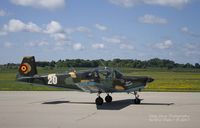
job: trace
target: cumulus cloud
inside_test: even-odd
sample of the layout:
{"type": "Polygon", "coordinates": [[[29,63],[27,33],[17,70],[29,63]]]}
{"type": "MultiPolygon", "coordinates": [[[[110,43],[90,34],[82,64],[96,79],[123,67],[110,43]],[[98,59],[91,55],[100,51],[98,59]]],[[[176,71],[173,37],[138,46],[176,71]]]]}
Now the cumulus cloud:
{"type": "Polygon", "coordinates": [[[124,49],[133,50],[134,48],[132,45],[128,44],[121,44],[120,47],[120,49],[124,49]]]}
{"type": "Polygon", "coordinates": [[[127,38],[123,36],[113,36],[111,37],[102,37],[102,40],[109,43],[114,43],[116,44],[123,43],[121,42],[127,38]]]}
{"type": "Polygon", "coordinates": [[[104,42],[111,43],[118,45],[120,49],[133,50],[134,48],[134,47],[131,42],[132,41],[130,41],[124,36],[114,36],[110,37],[102,37],[102,39],[104,42]]]}
{"type": "Polygon", "coordinates": [[[4,10],[0,9],[0,16],[6,16],[7,14],[4,10]]]}
{"type": "Polygon", "coordinates": [[[177,8],[181,8],[186,5],[190,3],[193,0],[109,0],[110,3],[124,7],[129,8],[127,7],[132,7],[138,4],[156,5],[163,6],[167,6],[177,8]]]}
{"type": "Polygon", "coordinates": [[[178,8],[180,8],[190,3],[192,0],[143,0],[144,3],[147,4],[157,5],[166,6],[178,8]]]}
{"type": "Polygon", "coordinates": [[[9,21],[9,22],[3,26],[3,30],[6,32],[18,32],[23,31],[34,32],[38,33],[36,32],[42,32],[48,34],[62,33],[65,31],[62,28],[62,27],[59,22],[55,21],[51,21],[51,22],[47,24],[45,29],[40,28],[38,25],[32,22],[25,23],[22,21],[18,19],[12,19],[10,20],[9,21]]]}
{"type": "Polygon", "coordinates": [[[15,32],[24,30],[26,27],[25,23],[22,22],[22,21],[15,19],[11,19],[8,24],[4,25],[4,30],[10,32],[15,32]]]}
{"type": "Polygon", "coordinates": [[[189,32],[189,31],[188,27],[185,26],[181,28],[181,31],[184,32],[189,32]]]}
{"type": "Polygon", "coordinates": [[[46,25],[46,30],[44,30],[44,32],[50,34],[59,33],[64,31],[62,28],[62,27],[59,22],[55,21],[51,21],[50,23],[46,25]]]}
{"type": "Polygon", "coordinates": [[[41,28],[35,24],[31,22],[29,22],[29,23],[25,25],[25,30],[29,31],[30,32],[40,32],[41,30],[41,28]]]}
{"type": "Polygon", "coordinates": [[[18,5],[28,7],[40,8],[49,9],[54,9],[61,8],[65,6],[65,0],[36,0],[38,1],[32,0],[10,0],[11,2],[12,3],[16,5],[18,5]]]}
{"type": "Polygon", "coordinates": [[[140,0],[109,0],[110,2],[110,3],[121,6],[126,7],[132,7],[137,4],[140,3],[140,0]]]}
{"type": "Polygon", "coordinates": [[[33,41],[32,43],[31,41],[28,45],[32,47],[41,47],[49,45],[49,43],[45,41],[33,41]]]}
{"type": "Polygon", "coordinates": [[[85,49],[84,48],[84,46],[80,43],[77,43],[73,44],[73,49],[77,51],[85,49]]]}
{"type": "Polygon", "coordinates": [[[189,43],[185,45],[184,48],[184,52],[186,56],[191,57],[192,56],[193,57],[200,56],[200,44],[198,43],[189,43]]]}
{"type": "Polygon", "coordinates": [[[92,44],[92,48],[95,49],[103,49],[105,47],[104,44],[100,43],[95,43],[97,44],[92,44]]]}
{"type": "Polygon", "coordinates": [[[181,31],[182,32],[194,37],[200,37],[200,34],[194,32],[189,29],[189,28],[185,26],[180,29],[181,31]]]}
{"type": "Polygon", "coordinates": [[[69,40],[69,39],[66,35],[65,33],[56,33],[51,35],[56,41],[60,42],[64,42],[69,40]]]}
{"type": "Polygon", "coordinates": [[[21,20],[16,19],[12,19],[7,23],[9,24],[5,24],[3,28],[4,31],[7,32],[17,32],[21,31],[36,32],[40,32],[41,30],[42,29],[35,24],[31,22],[27,23],[27,24],[21,21],[21,20]]]}
{"type": "Polygon", "coordinates": [[[5,30],[0,30],[0,36],[3,36],[7,35],[7,32],[3,31],[5,30]]]}
{"type": "Polygon", "coordinates": [[[146,14],[143,16],[138,18],[139,22],[149,24],[167,24],[168,23],[167,19],[156,16],[150,14],[146,14]]]}
{"type": "Polygon", "coordinates": [[[171,40],[167,40],[162,43],[159,43],[155,44],[155,47],[159,49],[168,49],[172,47],[173,46],[173,42],[171,40]]]}
{"type": "Polygon", "coordinates": [[[80,26],[76,28],[76,31],[84,33],[90,33],[92,31],[90,29],[84,26],[80,26]]]}
{"type": "MultiPolygon", "coordinates": [[[[28,32],[39,33],[47,34],[48,35],[56,41],[56,44],[66,44],[63,42],[69,41],[69,36],[68,38],[67,34],[63,28],[60,24],[59,22],[55,21],[51,21],[51,22],[47,24],[45,28],[41,28],[37,25],[36,24],[31,22],[25,23],[23,21],[16,19],[11,19],[8,23],[4,25],[2,30],[0,30],[0,34],[1,36],[6,35],[10,32],[20,32],[24,31],[28,32]]],[[[32,42],[31,46],[37,46],[43,42],[32,42]]]]}
{"type": "Polygon", "coordinates": [[[103,31],[107,30],[107,27],[103,25],[99,24],[95,24],[95,27],[100,30],[103,31]]]}
{"type": "Polygon", "coordinates": [[[14,45],[13,44],[9,42],[5,42],[4,45],[5,48],[10,48],[14,45]]]}

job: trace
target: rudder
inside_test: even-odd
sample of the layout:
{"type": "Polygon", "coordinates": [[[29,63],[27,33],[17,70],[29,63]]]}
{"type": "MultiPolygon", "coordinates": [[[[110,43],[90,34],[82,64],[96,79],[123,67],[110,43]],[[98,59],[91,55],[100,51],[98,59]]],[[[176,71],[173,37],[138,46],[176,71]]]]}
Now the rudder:
{"type": "Polygon", "coordinates": [[[37,72],[35,58],[34,56],[29,56],[31,57],[24,57],[21,64],[19,68],[19,72],[20,76],[35,76],[33,75],[37,74],[37,72]]]}

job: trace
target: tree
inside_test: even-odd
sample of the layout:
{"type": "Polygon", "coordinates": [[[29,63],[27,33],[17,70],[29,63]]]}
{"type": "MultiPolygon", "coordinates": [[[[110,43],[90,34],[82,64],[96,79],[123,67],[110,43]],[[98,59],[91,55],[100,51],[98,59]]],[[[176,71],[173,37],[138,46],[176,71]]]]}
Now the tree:
{"type": "Polygon", "coordinates": [[[200,64],[199,63],[195,63],[195,68],[198,68],[196,69],[200,68],[200,64]]]}

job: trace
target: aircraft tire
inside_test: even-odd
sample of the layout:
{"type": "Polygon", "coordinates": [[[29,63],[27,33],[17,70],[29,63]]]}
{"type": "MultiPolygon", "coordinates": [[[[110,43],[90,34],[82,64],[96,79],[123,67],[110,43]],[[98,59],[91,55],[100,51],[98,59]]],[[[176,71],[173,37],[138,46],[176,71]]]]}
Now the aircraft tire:
{"type": "Polygon", "coordinates": [[[137,98],[135,99],[134,100],[135,104],[140,104],[141,102],[141,100],[137,98]]]}
{"type": "Polygon", "coordinates": [[[105,97],[105,101],[108,103],[112,102],[112,97],[109,95],[108,95],[105,97]]]}
{"type": "Polygon", "coordinates": [[[98,105],[102,105],[103,103],[103,99],[99,96],[100,97],[96,98],[95,102],[97,106],[98,105]]]}

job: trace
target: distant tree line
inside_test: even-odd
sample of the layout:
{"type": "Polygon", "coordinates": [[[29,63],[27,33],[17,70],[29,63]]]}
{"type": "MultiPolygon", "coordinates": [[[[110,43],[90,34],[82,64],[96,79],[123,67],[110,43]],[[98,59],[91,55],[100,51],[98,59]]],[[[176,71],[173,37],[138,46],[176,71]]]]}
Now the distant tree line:
{"type": "MultiPolygon", "coordinates": [[[[42,61],[36,62],[38,67],[48,67],[52,68],[57,67],[96,67],[101,66],[114,67],[118,67],[137,68],[168,68],[166,69],[179,68],[196,69],[200,69],[200,65],[199,63],[195,63],[194,65],[189,63],[183,64],[175,63],[173,60],[154,58],[154,59],[146,60],[145,61],[129,59],[122,59],[104,60],[103,59],[97,60],[93,60],[75,59],[70,59],[54,61],[49,61],[51,62],[46,61],[42,61]]],[[[19,64],[9,63],[8,64],[0,65],[1,68],[6,68],[11,69],[18,68],[19,64]]]]}

